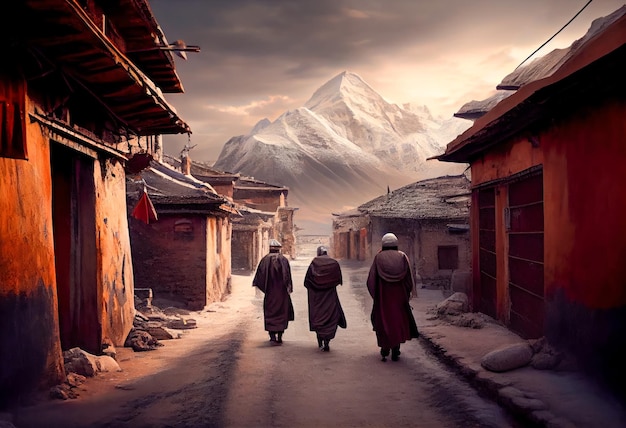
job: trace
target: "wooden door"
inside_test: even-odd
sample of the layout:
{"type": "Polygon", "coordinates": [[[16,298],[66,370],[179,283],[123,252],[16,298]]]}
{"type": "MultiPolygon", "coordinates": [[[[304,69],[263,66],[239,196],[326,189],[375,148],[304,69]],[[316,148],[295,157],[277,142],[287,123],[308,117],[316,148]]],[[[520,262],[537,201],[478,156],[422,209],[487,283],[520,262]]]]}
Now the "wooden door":
{"type": "Polygon", "coordinates": [[[478,205],[479,227],[478,235],[479,243],[479,258],[480,284],[478,288],[479,295],[478,306],[478,311],[482,312],[494,318],[497,318],[496,307],[496,280],[497,276],[496,253],[496,227],[495,204],[495,188],[478,189],[478,205]]]}
{"type": "Polygon", "coordinates": [[[506,216],[509,244],[508,256],[510,311],[510,328],[525,338],[537,338],[543,336],[543,326],[545,309],[544,292],[544,225],[543,202],[543,175],[540,173],[509,184],[508,189],[508,212],[506,216]]]}

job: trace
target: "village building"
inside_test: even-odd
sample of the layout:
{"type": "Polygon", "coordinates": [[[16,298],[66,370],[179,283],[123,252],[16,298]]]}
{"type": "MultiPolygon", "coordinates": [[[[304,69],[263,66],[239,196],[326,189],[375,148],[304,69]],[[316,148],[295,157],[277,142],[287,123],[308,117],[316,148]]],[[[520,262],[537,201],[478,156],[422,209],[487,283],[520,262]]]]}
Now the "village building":
{"type": "MultiPolygon", "coordinates": [[[[236,203],[241,204],[258,211],[258,212],[273,213],[272,229],[269,238],[277,239],[282,245],[281,252],[293,260],[296,256],[296,241],[294,219],[294,215],[297,208],[288,206],[288,195],[289,189],[284,186],[268,183],[249,177],[240,177],[235,184],[233,198],[236,203]]],[[[262,254],[269,252],[269,248],[268,241],[264,241],[261,250],[262,254]]],[[[234,228],[234,233],[239,231],[234,228]]]]}
{"type": "Polygon", "coordinates": [[[525,338],[547,337],[550,342],[574,353],[586,367],[603,374],[623,393],[623,351],[626,347],[624,328],[626,324],[626,224],[623,213],[626,209],[626,86],[622,75],[626,58],[626,9],[625,5],[613,14],[594,21],[589,32],[566,49],[530,64],[507,77],[499,87],[516,91],[476,120],[471,128],[451,142],[439,159],[444,161],[470,163],[472,182],[472,207],[471,211],[473,292],[471,298],[473,309],[491,315],[525,338]]]}
{"type": "MultiPolygon", "coordinates": [[[[164,153],[163,160],[178,168],[186,168],[183,172],[211,185],[217,193],[233,201],[242,217],[233,218],[232,233],[232,269],[241,272],[253,272],[262,257],[269,252],[269,239],[277,239],[282,245],[281,252],[293,260],[296,256],[296,241],[294,215],[297,208],[288,206],[288,187],[268,183],[249,177],[217,170],[208,165],[201,162],[191,160],[187,163],[164,153]]],[[[184,158],[190,159],[188,152],[184,158]]]]}
{"type": "Polygon", "coordinates": [[[256,268],[262,257],[269,252],[269,241],[273,233],[273,227],[276,213],[257,210],[243,205],[237,205],[239,211],[243,217],[234,219],[233,223],[232,246],[232,270],[244,274],[251,274],[256,268]]]}
{"type": "Polygon", "coordinates": [[[123,345],[135,319],[133,269],[126,211],[125,169],[145,163],[160,146],[159,134],[191,132],[163,97],[164,92],[183,92],[171,52],[161,49],[169,46],[145,0],[115,2],[66,0],[23,0],[11,2],[11,11],[0,14],[0,33],[5,47],[0,67],[0,330],[3,336],[0,357],[0,407],[25,400],[30,393],[65,380],[63,351],[75,347],[100,355],[103,345],[123,345]]]}
{"type": "Polygon", "coordinates": [[[150,288],[154,298],[169,301],[190,310],[200,310],[210,303],[223,300],[230,292],[231,282],[231,216],[240,216],[231,203],[217,194],[211,186],[173,169],[167,165],[153,161],[149,168],[134,176],[129,176],[127,180],[127,196],[131,244],[136,288],[150,288]],[[135,211],[143,203],[154,208],[152,218],[135,211]],[[150,202],[141,200],[146,196],[150,202]]]}
{"type": "Polygon", "coordinates": [[[416,284],[445,289],[451,289],[452,276],[456,273],[463,273],[467,278],[470,268],[471,258],[469,224],[470,180],[463,174],[458,176],[445,176],[419,181],[387,193],[361,205],[356,209],[335,215],[333,222],[332,249],[335,257],[341,259],[370,260],[380,249],[380,243],[383,235],[390,232],[398,236],[399,248],[408,255],[416,284]]]}

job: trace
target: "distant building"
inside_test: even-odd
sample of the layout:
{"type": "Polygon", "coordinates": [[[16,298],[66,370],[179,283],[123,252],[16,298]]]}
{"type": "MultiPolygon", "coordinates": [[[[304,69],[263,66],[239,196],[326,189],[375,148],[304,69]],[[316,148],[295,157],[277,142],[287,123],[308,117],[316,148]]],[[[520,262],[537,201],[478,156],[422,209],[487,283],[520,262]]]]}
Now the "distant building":
{"type": "MultiPolygon", "coordinates": [[[[292,259],[296,258],[296,243],[294,217],[297,208],[288,206],[288,187],[268,183],[249,177],[217,170],[201,162],[191,161],[189,172],[194,178],[210,184],[219,194],[227,197],[234,202],[242,217],[233,218],[232,241],[232,269],[238,271],[251,271],[255,269],[261,257],[269,252],[269,239],[278,239],[282,245],[282,253],[292,259]]],[[[164,154],[163,159],[172,165],[181,168],[181,162],[173,157],[164,154]]]]}
{"type": "Polygon", "coordinates": [[[465,175],[441,177],[419,181],[390,192],[361,205],[357,209],[336,215],[333,221],[333,255],[341,259],[370,260],[380,249],[380,244],[383,234],[390,232],[395,233],[399,241],[399,248],[409,256],[417,283],[445,288],[449,288],[454,272],[470,272],[470,245],[469,222],[470,182],[465,175]]]}
{"type": "Polygon", "coordinates": [[[516,92],[496,105],[467,131],[448,144],[445,153],[439,157],[443,161],[471,163],[472,188],[473,310],[486,313],[501,321],[525,338],[547,336],[550,341],[574,352],[589,368],[596,369],[625,394],[623,357],[626,346],[626,262],[626,223],[623,218],[626,207],[626,120],[626,87],[623,76],[626,59],[626,5],[609,16],[595,21],[587,34],[558,55],[547,56],[548,63],[531,64],[530,72],[519,71],[507,79],[507,88],[517,88],[516,92]]]}
{"type": "Polygon", "coordinates": [[[165,165],[153,161],[150,168],[127,180],[127,191],[128,205],[131,212],[145,192],[153,204],[158,218],[150,221],[130,217],[130,232],[136,288],[152,288],[154,297],[174,301],[191,310],[200,310],[210,303],[223,300],[230,291],[231,271],[231,216],[240,216],[231,203],[220,196],[208,185],[184,175],[165,165]]]}

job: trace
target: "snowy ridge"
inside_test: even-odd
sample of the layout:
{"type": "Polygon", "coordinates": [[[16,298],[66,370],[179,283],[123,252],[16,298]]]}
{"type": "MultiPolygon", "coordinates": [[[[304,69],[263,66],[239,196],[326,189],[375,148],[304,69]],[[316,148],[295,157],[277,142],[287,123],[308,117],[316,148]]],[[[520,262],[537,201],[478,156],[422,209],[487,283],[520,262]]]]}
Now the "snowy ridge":
{"type": "Polygon", "coordinates": [[[233,137],[225,144],[214,166],[218,169],[250,176],[272,183],[286,186],[290,189],[288,199],[291,206],[299,207],[297,223],[305,217],[327,221],[330,228],[330,213],[358,205],[386,191],[387,187],[396,188],[425,178],[462,172],[466,166],[425,160],[444,151],[446,144],[471,125],[470,121],[451,117],[446,119],[434,117],[426,106],[398,105],[389,103],[356,74],[344,71],[321,86],[302,107],[287,111],[271,123],[265,119],[256,124],[249,134],[233,137]]]}

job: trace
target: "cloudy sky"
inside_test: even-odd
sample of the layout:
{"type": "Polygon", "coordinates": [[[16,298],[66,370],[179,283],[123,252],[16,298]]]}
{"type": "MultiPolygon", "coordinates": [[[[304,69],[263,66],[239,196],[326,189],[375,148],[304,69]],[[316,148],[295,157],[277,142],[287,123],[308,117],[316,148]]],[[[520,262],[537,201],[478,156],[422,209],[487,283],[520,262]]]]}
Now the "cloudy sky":
{"type": "MultiPolygon", "coordinates": [[[[150,0],[153,12],[170,42],[179,39],[201,48],[201,53],[188,53],[188,60],[177,59],[177,68],[185,89],[185,94],[167,94],[167,99],[192,128],[191,144],[198,144],[191,154],[195,160],[215,161],[223,145],[230,137],[247,133],[262,118],[274,120],[284,111],[302,106],[318,87],[344,70],[356,73],[388,101],[400,104],[410,102],[428,106],[433,113],[449,117],[465,102],[490,96],[498,83],[522,61],[563,26],[586,4],[587,0],[305,0],[150,0]]],[[[623,0],[593,0],[571,24],[535,56],[540,56],[556,48],[565,47],[585,33],[594,19],[609,14],[623,5],[623,0]]],[[[188,138],[181,136],[165,136],[165,151],[176,156],[188,138]]]]}

